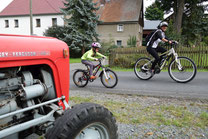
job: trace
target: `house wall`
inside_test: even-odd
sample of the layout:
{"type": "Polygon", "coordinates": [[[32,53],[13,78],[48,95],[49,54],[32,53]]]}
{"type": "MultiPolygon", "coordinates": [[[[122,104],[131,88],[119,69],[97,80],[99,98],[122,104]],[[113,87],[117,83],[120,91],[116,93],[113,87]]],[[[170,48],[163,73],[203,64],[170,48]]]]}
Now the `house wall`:
{"type": "Polygon", "coordinates": [[[137,38],[137,46],[141,46],[142,44],[142,38],[143,30],[142,26],[139,25],[141,24],[135,23],[131,24],[121,24],[105,25],[101,25],[103,24],[98,25],[97,30],[98,34],[100,35],[99,37],[102,42],[108,42],[113,41],[116,46],[117,44],[117,40],[122,40],[122,46],[127,46],[127,41],[130,37],[128,36],[136,36],[137,38]],[[124,26],[124,30],[122,32],[118,32],[117,29],[117,25],[122,25],[124,26]]]}
{"type": "MultiPolygon", "coordinates": [[[[30,17],[28,16],[17,16],[15,17],[0,17],[0,33],[3,34],[9,34],[26,35],[30,35],[30,17]],[[9,20],[9,26],[7,29],[5,26],[5,20],[9,20]],[[19,27],[15,27],[15,25],[14,20],[18,20],[19,24],[19,27]]],[[[57,25],[64,25],[63,16],[64,15],[43,15],[39,16],[33,16],[33,30],[34,34],[39,36],[43,36],[43,32],[45,32],[45,30],[52,26],[52,18],[57,18],[57,25]],[[40,19],[41,21],[41,26],[39,27],[36,26],[36,19],[40,19]]]]}

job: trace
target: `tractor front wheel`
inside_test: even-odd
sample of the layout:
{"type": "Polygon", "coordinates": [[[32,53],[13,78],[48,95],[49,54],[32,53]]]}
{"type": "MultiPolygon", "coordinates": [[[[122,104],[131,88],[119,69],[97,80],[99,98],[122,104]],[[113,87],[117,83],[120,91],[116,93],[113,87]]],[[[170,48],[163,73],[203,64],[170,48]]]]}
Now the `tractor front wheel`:
{"type": "Polygon", "coordinates": [[[75,105],[73,108],[65,111],[63,116],[62,116],[55,121],[54,126],[53,128],[49,129],[49,130],[46,134],[46,138],[49,139],[60,139],[58,138],[65,139],[99,139],[116,139],[118,138],[116,121],[111,112],[107,109],[100,105],[92,103],[83,103],[81,104],[75,105]]]}

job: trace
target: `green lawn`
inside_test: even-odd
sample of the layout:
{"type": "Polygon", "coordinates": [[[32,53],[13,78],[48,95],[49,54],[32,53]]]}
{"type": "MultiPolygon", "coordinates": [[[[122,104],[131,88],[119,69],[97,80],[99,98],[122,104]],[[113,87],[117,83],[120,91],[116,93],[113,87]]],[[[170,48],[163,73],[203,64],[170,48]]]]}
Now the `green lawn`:
{"type": "Polygon", "coordinates": [[[70,58],[70,63],[81,63],[81,58],[70,58]]]}

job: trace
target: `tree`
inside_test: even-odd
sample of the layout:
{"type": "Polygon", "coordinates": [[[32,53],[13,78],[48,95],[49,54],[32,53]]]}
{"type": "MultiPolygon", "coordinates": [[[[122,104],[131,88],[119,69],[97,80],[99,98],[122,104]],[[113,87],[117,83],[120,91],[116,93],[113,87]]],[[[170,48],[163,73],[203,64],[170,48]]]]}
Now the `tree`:
{"type": "Polygon", "coordinates": [[[163,16],[164,16],[163,10],[159,9],[156,4],[157,3],[154,3],[148,7],[147,8],[145,12],[145,18],[148,20],[163,20],[163,16]]]}
{"type": "Polygon", "coordinates": [[[96,14],[96,12],[99,8],[96,7],[96,3],[92,3],[94,2],[91,0],[64,0],[66,1],[64,4],[65,8],[64,8],[60,10],[64,13],[65,17],[71,17],[66,19],[65,18],[67,34],[65,34],[65,36],[64,40],[67,41],[70,48],[78,51],[82,50],[82,54],[83,53],[85,52],[85,48],[92,42],[95,40],[98,41],[98,35],[96,32],[96,28],[99,21],[98,20],[99,17],[96,14]]]}
{"type": "Polygon", "coordinates": [[[183,14],[184,10],[185,0],[177,0],[174,9],[175,7],[175,15],[174,13],[175,17],[175,21],[174,24],[176,31],[176,33],[179,33],[180,35],[181,31],[182,24],[183,14]]]}
{"type": "Polygon", "coordinates": [[[173,31],[176,33],[172,33],[177,36],[183,35],[181,36],[186,40],[186,45],[187,45],[191,44],[189,42],[193,43],[194,41],[196,44],[196,39],[198,42],[203,41],[203,40],[206,36],[208,31],[207,22],[207,18],[203,18],[205,17],[204,11],[207,6],[202,5],[202,1],[203,2],[207,0],[156,0],[157,6],[161,9],[166,13],[173,11],[173,31]]]}
{"type": "Polygon", "coordinates": [[[199,45],[208,35],[208,25],[207,27],[208,19],[206,18],[204,13],[206,6],[202,5],[199,1],[195,0],[186,0],[189,1],[189,5],[186,6],[185,15],[184,13],[183,28],[183,35],[186,40],[189,46],[190,44],[199,45]]]}
{"type": "Polygon", "coordinates": [[[185,0],[156,0],[157,4],[157,5],[161,5],[159,7],[162,9],[167,13],[169,13],[173,8],[174,13],[173,14],[173,22],[176,33],[180,34],[181,32],[182,23],[184,8],[185,4],[185,0]]]}
{"type": "MultiPolygon", "coordinates": [[[[69,40],[65,39],[67,33],[68,35],[70,32],[67,28],[66,26],[53,26],[55,27],[50,27],[44,32],[44,36],[54,37],[58,39],[63,41],[68,44],[69,47],[71,43],[71,40],[69,40]]],[[[81,50],[75,49],[70,49],[70,57],[73,58],[80,58],[82,55],[80,51],[81,50]]]]}

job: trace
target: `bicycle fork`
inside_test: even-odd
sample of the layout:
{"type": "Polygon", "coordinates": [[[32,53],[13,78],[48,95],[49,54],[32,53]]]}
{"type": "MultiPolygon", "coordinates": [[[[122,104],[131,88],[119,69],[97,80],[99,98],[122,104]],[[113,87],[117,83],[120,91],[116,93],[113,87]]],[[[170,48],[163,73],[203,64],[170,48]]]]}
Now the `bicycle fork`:
{"type": "Polygon", "coordinates": [[[176,50],[172,49],[172,52],[175,58],[176,64],[177,62],[178,70],[182,71],[181,70],[183,69],[179,59],[178,58],[178,54],[174,51],[176,50]]]}
{"type": "Polygon", "coordinates": [[[109,80],[110,76],[109,78],[109,74],[108,72],[107,74],[105,69],[103,69],[103,73],[104,73],[106,79],[109,80]]]}

